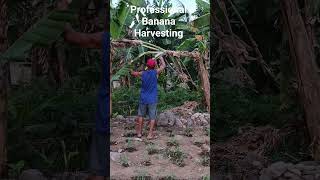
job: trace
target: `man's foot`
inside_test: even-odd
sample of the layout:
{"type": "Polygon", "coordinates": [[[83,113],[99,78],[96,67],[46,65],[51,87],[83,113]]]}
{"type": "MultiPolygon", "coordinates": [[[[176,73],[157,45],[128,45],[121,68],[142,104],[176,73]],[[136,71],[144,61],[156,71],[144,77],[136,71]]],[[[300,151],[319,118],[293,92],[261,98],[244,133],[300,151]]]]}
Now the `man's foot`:
{"type": "Polygon", "coordinates": [[[156,139],[158,137],[153,134],[148,133],[150,134],[147,136],[148,141],[149,140],[156,139]]]}
{"type": "Polygon", "coordinates": [[[142,137],[142,134],[137,134],[137,137],[140,138],[142,137]]]}

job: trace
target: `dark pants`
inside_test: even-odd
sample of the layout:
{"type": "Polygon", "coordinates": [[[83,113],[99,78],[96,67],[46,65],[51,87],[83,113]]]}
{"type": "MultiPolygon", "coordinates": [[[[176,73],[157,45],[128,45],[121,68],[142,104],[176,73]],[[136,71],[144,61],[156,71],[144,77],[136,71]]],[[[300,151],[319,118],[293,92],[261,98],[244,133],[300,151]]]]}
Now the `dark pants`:
{"type": "Polygon", "coordinates": [[[107,169],[110,167],[107,167],[107,162],[109,158],[107,158],[109,154],[107,146],[107,133],[100,133],[93,130],[92,133],[91,137],[91,141],[89,157],[89,169],[92,174],[99,176],[107,176],[107,169]]]}

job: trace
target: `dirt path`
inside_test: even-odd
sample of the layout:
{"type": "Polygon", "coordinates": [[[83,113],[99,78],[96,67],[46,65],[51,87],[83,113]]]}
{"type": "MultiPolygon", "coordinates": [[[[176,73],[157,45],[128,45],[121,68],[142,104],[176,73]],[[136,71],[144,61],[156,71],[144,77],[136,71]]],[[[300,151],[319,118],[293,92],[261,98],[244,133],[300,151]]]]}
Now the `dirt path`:
{"type": "MultiPolygon", "coordinates": [[[[112,121],[111,150],[113,152],[114,156],[110,163],[111,167],[111,179],[164,179],[188,179],[192,180],[201,179],[209,179],[210,170],[209,163],[209,146],[210,140],[205,128],[200,127],[192,129],[192,131],[175,129],[162,127],[157,127],[157,134],[158,138],[150,141],[146,140],[146,136],[143,137],[141,142],[137,138],[131,137],[134,133],[134,123],[126,121],[112,121]],[[128,152],[132,149],[136,149],[136,151],[128,152]],[[124,167],[124,166],[128,163],[128,167],[124,167]]],[[[147,132],[146,127],[144,132],[147,132]]]]}

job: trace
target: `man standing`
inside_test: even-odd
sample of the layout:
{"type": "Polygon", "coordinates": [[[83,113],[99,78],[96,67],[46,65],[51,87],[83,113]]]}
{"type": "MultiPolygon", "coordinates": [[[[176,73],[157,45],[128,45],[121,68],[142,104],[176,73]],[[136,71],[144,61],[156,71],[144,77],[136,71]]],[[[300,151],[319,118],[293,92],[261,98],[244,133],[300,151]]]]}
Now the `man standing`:
{"type": "MultiPolygon", "coordinates": [[[[98,91],[98,99],[95,122],[95,127],[92,132],[89,159],[89,169],[92,174],[87,180],[104,180],[107,175],[107,169],[108,171],[107,163],[110,159],[109,152],[110,147],[106,145],[108,140],[110,131],[109,127],[110,99],[110,91],[109,87],[110,75],[110,59],[109,55],[110,45],[110,40],[109,33],[105,32],[92,33],[92,34],[76,32],[72,28],[68,23],[65,28],[64,34],[64,38],[66,42],[77,45],[84,48],[95,48],[103,50],[102,69],[102,78],[99,90],[98,91]]],[[[73,0],[62,0],[58,2],[58,10],[66,10],[68,6],[73,0]]]]}
{"type": "Polygon", "coordinates": [[[155,68],[156,64],[155,60],[151,58],[147,60],[146,67],[147,65],[147,70],[139,72],[132,71],[132,75],[136,77],[141,77],[142,83],[141,87],[139,104],[138,113],[137,128],[136,126],[137,135],[140,139],[142,137],[143,119],[147,112],[148,110],[149,121],[150,119],[150,125],[149,132],[147,138],[148,139],[152,139],[155,137],[153,131],[156,121],[157,106],[158,98],[158,90],[157,85],[158,74],[159,74],[164,70],[166,66],[163,58],[161,56],[160,59],[160,68],[156,69],[155,68]]]}

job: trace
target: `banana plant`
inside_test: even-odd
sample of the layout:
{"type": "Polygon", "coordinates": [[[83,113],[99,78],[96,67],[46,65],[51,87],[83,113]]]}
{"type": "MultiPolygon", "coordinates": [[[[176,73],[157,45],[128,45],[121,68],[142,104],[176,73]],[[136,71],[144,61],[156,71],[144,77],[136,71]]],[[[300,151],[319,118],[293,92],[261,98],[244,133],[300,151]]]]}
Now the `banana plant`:
{"type": "Polygon", "coordinates": [[[50,13],[46,16],[41,19],[17,40],[8,49],[5,53],[0,56],[1,59],[22,61],[27,58],[27,54],[33,46],[47,47],[55,41],[60,37],[64,30],[65,23],[71,23],[76,21],[77,19],[75,12],[72,10],[66,10],[62,11],[54,11],[50,13]]]}

